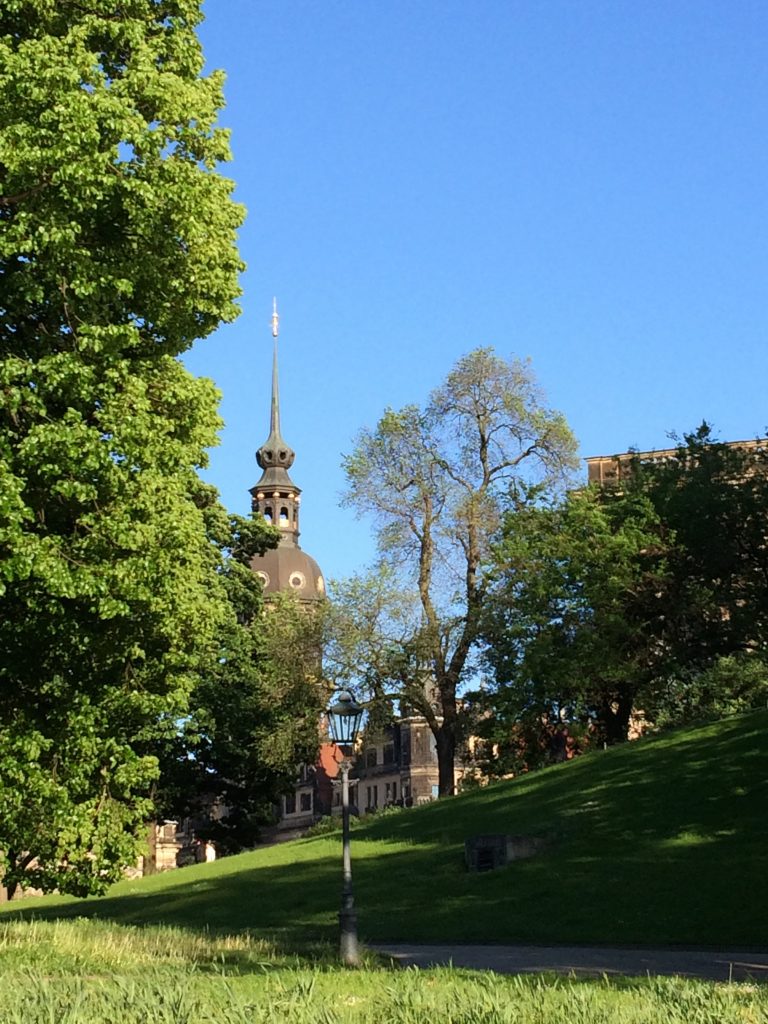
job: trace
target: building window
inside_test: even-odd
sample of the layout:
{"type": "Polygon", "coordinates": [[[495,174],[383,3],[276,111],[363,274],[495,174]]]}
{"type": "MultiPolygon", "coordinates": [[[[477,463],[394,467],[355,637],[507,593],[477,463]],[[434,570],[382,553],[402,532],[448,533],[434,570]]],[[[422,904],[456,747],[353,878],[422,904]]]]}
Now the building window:
{"type": "Polygon", "coordinates": [[[289,578],[289,583],[292,588],[296,589],[300,589],[304,587],[306,582],[304,575],[300,572],[296,571],[291,574],[289,578]]]}
{"type": "Polygon", "coordinates": [[[377,764],[377,748],[368,748],[366,752],[366,767],[375,767],[377,764]]]}
{"type": "Polygon", "coordinates": [[[300,793],[300,808],[302,812],[307,812],[312,810],[312,793],[300,793]]]}
{"type": "Polygon", "coordinates": [[[385,804],[395,803],[397,799],[397,783],[395,782],[385,784],[385,804]]]}
{"type": "Polygon", "coordinates": [[[394,743],[387,743],[383,749],[383,764],[388,765],[393,764],[395,760],[394,749],[394,743]]]}
{"type": "Polygon", "coordinates": [[[264,510],[264,517],[267,522],[271,523],[273,518],[272,508],[268,506],[264,510]]]}
{"type": "Polygon", "coordinates": [[[282,527],[287,527],[289,523],[289,516],[287,507],[281,507],[280,512],[280,516],[279,525],[282,527]]]}
{"type": "Polygon", "coordinates": [[[296,799],[295,792],[284,797],[284,813],[287,815],[294,814],[296,810],[296,799]]]}

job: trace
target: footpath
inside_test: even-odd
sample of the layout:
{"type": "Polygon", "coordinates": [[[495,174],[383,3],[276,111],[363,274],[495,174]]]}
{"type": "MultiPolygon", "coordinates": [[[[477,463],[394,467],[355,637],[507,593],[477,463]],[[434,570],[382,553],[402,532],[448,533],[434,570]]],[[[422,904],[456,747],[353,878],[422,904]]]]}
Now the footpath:
{"type": "Polygon", "coordinates": [[[722,951],[596,947],[504,946],[462,945],[410,945],[381,943],[370,947],[379,953],[390,957],[404,966],[426,967],[443,965],[508,974],[551,972],[588,977],[607,975],[640,976],[676,975],[723,982],[749,980],[768,983],[768,952],[722,951]]]}

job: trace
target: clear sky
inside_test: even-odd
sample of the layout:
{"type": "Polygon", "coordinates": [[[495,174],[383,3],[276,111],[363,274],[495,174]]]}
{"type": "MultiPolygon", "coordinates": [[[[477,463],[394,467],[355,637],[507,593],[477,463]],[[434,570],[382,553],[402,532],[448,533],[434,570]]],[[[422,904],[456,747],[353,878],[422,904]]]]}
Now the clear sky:
{"type": "Polygon", "coordinates": [[[268,435],[272,295],[281,312],[280,361],[283,435],[297,453],[292,478],[304,490],[301,543],[331,578],[346,575],[373,559],[369,527],[337,504],[343,483],[339,460],[362,425],[373,425],[385,407],[423,401],[462,353],[490,344],[502,355],[529,356],[550,404],[566,414],[585,456],[667,446],[667,432],[690,430],[706,417],[724,440],[754,437],[768,425],[768,4],[760,0],[289,0],[208,0],[201,34],[209,66],[228,72],[223,124],[231,129],[234,161],[226,169],[249,213],[239,241],[247,269],[240,320],[197,345],[186,360],[194,372],[212,377],[223,393],[224,430],[207,474],[231,511],[248,512],[249,490],[259,475],[253,453],[268,435]]]}

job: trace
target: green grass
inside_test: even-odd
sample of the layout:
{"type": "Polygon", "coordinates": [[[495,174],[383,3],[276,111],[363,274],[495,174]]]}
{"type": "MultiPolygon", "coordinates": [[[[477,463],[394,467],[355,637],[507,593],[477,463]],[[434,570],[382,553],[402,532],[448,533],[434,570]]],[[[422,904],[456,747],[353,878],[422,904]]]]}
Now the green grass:
{"type": "Polygon", "coordinates": [[[607,980],[587,981],[542,976],[513,978],[448,969],[392,971],[372,963],[358,971],[343,971],[331,963],[331,950],[320,951],[313,967],[286,957],[267,942],[247,935],[217,936],[155,926],[140,928],[97,921],[77,920],[52,922],[8,922],[0,925],[0,1024],[268,1024],[421,1024],[438,1020],[442,1024],[698,1024],[756,1024],[768,1020],[768,987],[740,984],[727,985],[670,979],[607,980]]]}
{"type": "MultiPolygon", "coordinates": [[[[353,867],[361,935],[368,941],[594,943],[652,945],[765,946],[768,936],[764,909],[768,906],[768,713],[761,712],[616,748],[428,806],[370,819],[353,832],[353,867]],[[487,874],[467,874],[463,860],[463,840],[469,835],[493,832],[550,836],[552,844],[539,856],[487,874]]],[[[279,950],[306,949],[309,943],[334,941],[340,890],[340,839],[334,835],[303,840],[116,886],[104,898],[79,901],[54,896],[5,906],[0,920],[31,916],[46,920],[90,916],[125,924],[174,926],[193,931],[249,932],[279,950]]]]}

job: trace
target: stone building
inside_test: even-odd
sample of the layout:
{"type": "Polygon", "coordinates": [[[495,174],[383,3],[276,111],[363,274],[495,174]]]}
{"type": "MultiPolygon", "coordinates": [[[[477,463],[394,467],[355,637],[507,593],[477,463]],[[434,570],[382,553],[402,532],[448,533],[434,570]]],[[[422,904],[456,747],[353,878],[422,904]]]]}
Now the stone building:
{"type": "Polygon", "coordinates": [[[421,715],[411,714],[397,719],[377,732],[365,731],[354,771],[358,781],[357,805],[361,812],[368,812],[389,806],[411,806],[431,801],[438,796],[438,763],[434,736],[425,718],[421,715]]]}
{"type": "MultiPolygon", "coordinates": [[[[588,484],[596,484],[602,487],[617,487],[632,473],[632,467],[638,463],[647,464],[670,462],[679,459],[679,448],[670,448],[648,451],[629,451],[609,456],[586,457],[588,484]]],[[[765,450],[766,440],[727,441],[729,447],[747,450],[765,450]]]]}

